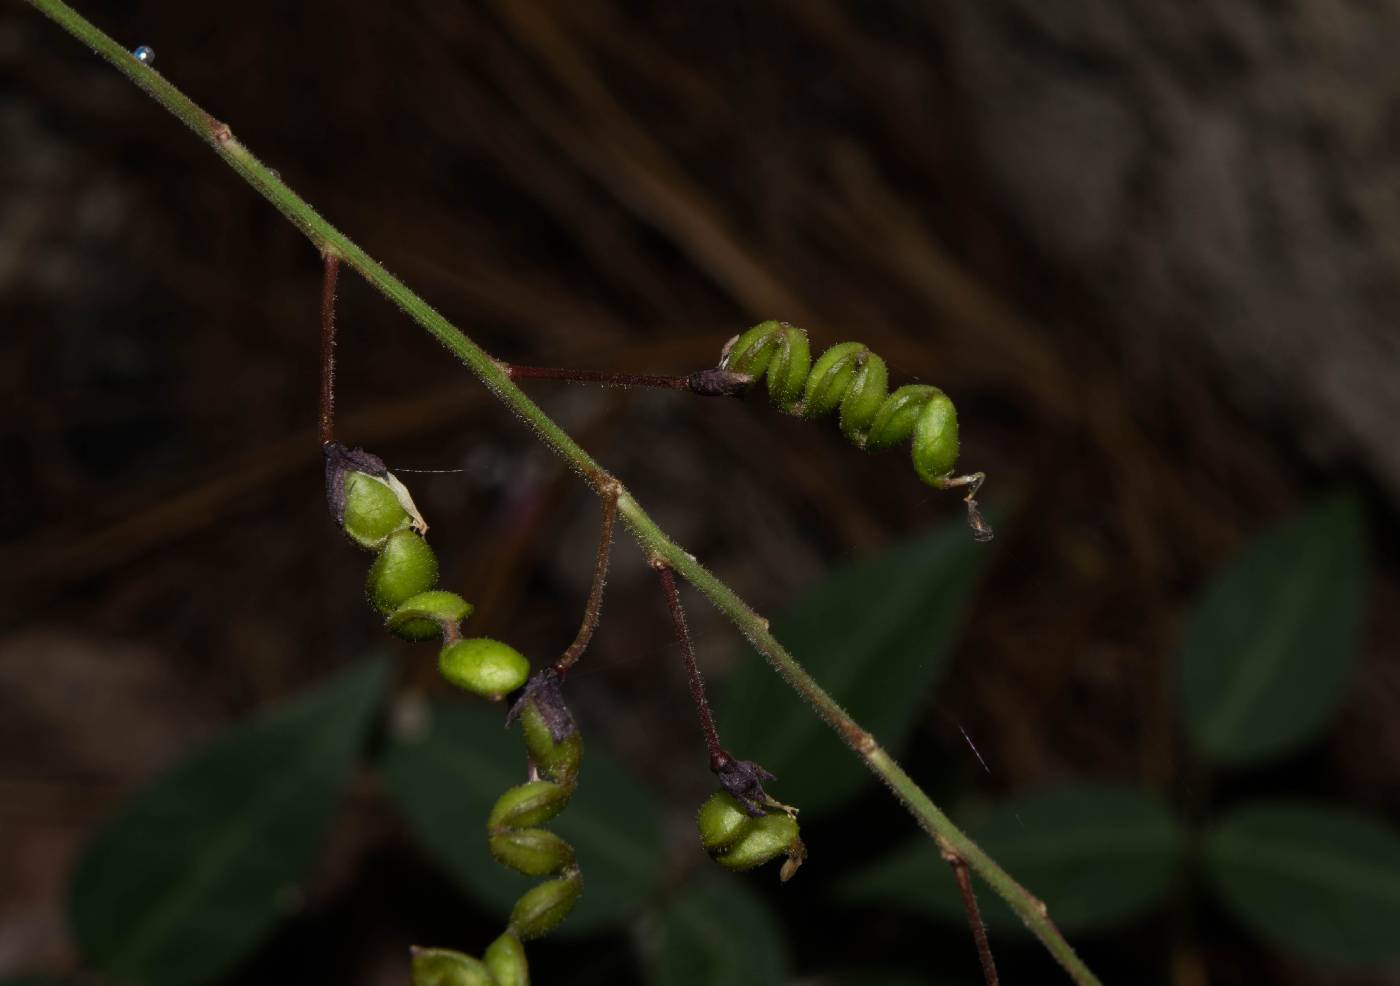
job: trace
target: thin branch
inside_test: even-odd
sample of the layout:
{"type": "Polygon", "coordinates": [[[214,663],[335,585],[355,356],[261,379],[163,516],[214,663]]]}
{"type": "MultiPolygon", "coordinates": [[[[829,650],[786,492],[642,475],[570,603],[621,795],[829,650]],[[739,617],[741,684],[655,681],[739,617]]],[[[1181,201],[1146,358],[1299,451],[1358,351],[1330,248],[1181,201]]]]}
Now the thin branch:
{"type": "Polygon", "coordinates": [[[555,663],[554,669],[562,677],[579,659],[586,649],[599,622],[614,533],[620,487],[616,483],[600,488],[599,493],[602,510],[601,530],[590,591],[585,607],[584,618],[574,641],[555,663]]]}
{"type": "Polygon", "coordinates": [[[335,320],[336,297],[339,267],[339,256],[328,251],[323,254],[324,266],[321,308],[321,366],[319,412],[319,433],[322,446],[334,440],[336,327],[335,320]]]}
{"type": "MultiPolygon", "coordinates": [[[[324,253],[330,249],[462,361],[496,397],[527,422],[545,444],[568,462],[597,493],[615,486],[617,481],[510,380],[507,370],[320,215],[236,140],[229,128],[205,112],[166,79],[60,0],[27,0],[32,5],[110,63],[208,142],[214,151],[324,253]]],[[[1050,919],[1045,905],[1019,884],[950,821],[903,769],[832,699],[769,632],[767,622],[664,533],[625,489],[618,495],[618,512],[649,556],[663,562],[702,593],[731,620],[792,688],[808,699],[821,717],[894,793],[931,837],[942,839],[1008,903],[1079,986],[1102,986],[1099,980],[1082,962],[1050,919]]]]}
{"type": "Polygon", "coordinates": [[[636,387],[687,391],[700,396],[738,396],[746,392],[753,381],[752,376],[718,368],[711,368],[683,376],[627,373],[601,370],[527,366],[502,363],[501,367],[510,380],[547,380],[627,388],[636,387]]]}
{"type": "Polygon", "coordinates": [[[789,686],[793,688],[888,787],[941,849],[945,843],[1009,905],[1079,986],[1101,986],[1100,980],[1087,968],[1051,920],[1046,905],[1007,873],[940,810],[922,789],[876,741],[873,736],[859,726],[770,633],[768,621],[751,609],[737,594],[667,536],[626,491],[619,501],[619,512],[645,551],[652,557],[664,561],[730,619],[789,686]]]}
{"type": "Polygon", "coordinates": [[[529,366],[508,363],[504,368],[510,380],[548,380],[566,382],[599,384],[603,386],[629,388],[634,387],[682,390],[688,389],[688,377],[617,372],[598,370],[529,366]]]}
{"type": "Polygon", "coordinates": [[[977,949],[985,980],[986,986],[999,986],[999,980],[987,936],[985,925],[981,917],[967,864],[957,853],[944,844],[941,848],[941,855],[953,870],[977,949]]]}
{"type": "Polygon", "coordinates": [[[685,664],[690,692],[704,736],[712,768],[717,770],[731,759],[721,745],[706,694],[703,678],[698,668],[693,647],[672,566],[662,559],[656,558],[651,563],[660,580],[685,664]]]}

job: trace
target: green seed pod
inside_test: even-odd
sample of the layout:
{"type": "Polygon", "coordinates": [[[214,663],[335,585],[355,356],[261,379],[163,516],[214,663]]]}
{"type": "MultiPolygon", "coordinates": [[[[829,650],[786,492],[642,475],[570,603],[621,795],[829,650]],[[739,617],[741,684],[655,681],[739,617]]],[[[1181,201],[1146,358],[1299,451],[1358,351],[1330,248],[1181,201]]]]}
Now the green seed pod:
{"type": "Polygon", "coordinates": [[[726,792],[716,792],[703,804],[697,817],[697,824],[703,846],[717,862],[729,869],[739,871],[754,868],[780,856],[787,856],[780,876],[784,882],[792,876],[805,857],[806,849],[799,837],[799,826],[794,817],[778,811],[755,818],[748,816],[738,801],[726,792]]]}
{"type": "Polygon", "coordinates": [[[357,543],[372,550],[379,550],[390,535],[397,531],[407,529],[411,523],[411,517],[401,504],[395,491],[381,479],[363,472],[353,471],[345,473],[345,495],[343,521],[344,530],[357,543]]]}
{"type": "Polygon", "coordinates": [[[958,453],[958,427],[956,413],[952,401],[940,391],[936,391],[918,417],[913,433],[912,456],[915,470],[925,483],[936,486],[952,472],[958,453]]]}
{"type": "Polygon", "coordinates": [[[875,415],[867,431],[864,447],[871,452],[891,448],[909,438],[913,433],[915,425],[927,402],[938,392],[936,388],[927,385],[912,384],[899,387],[889,396],[875,415]]]}
{"type": "Polygon", "coordinates": [[[798,825],[795,819],[783,813],[776,813],[749,820],[749,824],[741,835],[724,851],[715,856],[718,862],[731,870],[748,870],[784,854],[791,854],[795,846],[801,845],[798,835],[798,825]]]}
{"type": "Polygon", "coordinates": [[[581,737],[576,729],[564,741],[556,743],[553,739],[546,719],[534,701],[525,701],[519,716],[528,753],[541,772],[559,784],[570,785],[578,778],[582,749],[581,737]]]}
{"type": "Polygon", "coordinates": [[[488,817],[487,826],[488,832],[495,833],[507,830],[538,826],[552,818],[566,807],[573,790],[550,781],[539,780],[510,788],[498,799],[488,817]]]}
{"type": "Polygon", "coordinates": [[[487,638],[473,638],[451,643],[440,652],[439,669],[446,679],[459,687],[483,697],[496,700],[524,685],[529,675],[529,661],[509,645],[487,638]]]}
{"type": "MultiPolygon", "coordinates": [[[[816,419],[840,408],[839,425],[843,435],[859,447],[873,452],[888,448],[911,437],[914,469],[924,482],[936,488],[968,487],[968,518],[976,540],[990,540],[993,533],[980,514],[975,496],[985,474],[952,475],[959,451],[956,412],[950,399],[935,387],[911,384],[888,393],[888,369],[884,361],[859,342],[843,342],[826,349],[813,364],[805,332],[789,324],[765,321],[727,343],[715,372],[750,378],[766,377],[771,400],[785,411],[816,419]]],[[[716,384],[712,390],[697,386],[692,378],[691,387],[702,393],[730,393],[716,384]]]]}
{"type": "Polygon", "coordinates": [[[868,349],[862,343],[848,342],[831,346],[816,360],[806,381],[803,395],[804,413],[808,418],[816,418],[828,414],[841,403],[862,360],[868,349]]]}
{"type": "Polygon", "coordinates": [[[495,981],[486,965],[474,958],[459,952],[443,949],[414,947],[412,951],[411,970],[411,986],[495,986],[495,981]]]}
{"type": "MultiPolygon", "coordinates": [[[[446,949],[412,949],[412,986],[529,986],[528,966],[521,940],[544,935],[568,915],[583,890],[573,848],[558,835],[539,827],[566,808],[576,786],[582,750],[577,728],[560,692],[561,672],[550,667],[531,678],[528,659],[507,644],[484,638],[459,640],[460,626],[474,608],[456,593],[432,589],[438,577],[437,559],[423,537],[428,530],[407,489],[373,453],[328,441],[323,444],[327,504],[333,518],[356,542],[379,552],[366,579],[367,598],[385,617],[387,630],[412,641],[441,637],[451,642],[439,652],[439,668],[449,681],[482,696],[499,699],[509,692],[522,691],[507,717],[507,724],[520,715],[536,780],[507,790],[494,805],[487,822],[489,851],[499,862],[531,877],[557,876],[533,888],[517,899],[507,931],[489,946],[484,961],[446,949]]],[[[747,375],[730,374],[722,387],[748,387],[747,375]]]]}
{"type": "Polygon", "coordinates": [[[496,986],[529,986],[529,976],[528,965],[523,945],[511,932],[507,931],[489,945],[483,956],[483,961],[493,976],[496,986]]]}
{"type": "Polygon", "coordinates": [[[410,598],[431,588],[438,578],[438,564],[433,551],[419,535],[410,530],[400,530],[388,537],[379,556],[371,567],[367,580],[367,593],[371,602],[379,611],[387,616],[410,598]]]}
{"type": "Polygon", "coordinates": [[[805,331],[789,324],[770,320],[751,328],[736,340],[721,360],[721,368],[757,378],[766,374],[770,398],[779,408],[790,409],[800,398],[811,366],[809,344],[805,331]]]}
{"type": "Polygon", "coordinates": [[[387,617],[387,626],[390,631],[407,640],[424,640],[433,638],[445,633],[448,627],[457,627],[472,613],[473,606],[457,594],[443,590],[430,590],[410,597],[387,617]]]}
{"type": "Polygon", "coordinates": [[[518,899],[510,917],[509,928],[522,942],[543,936],[560,923],[572,909],[582,891],[582,879],[575,868],[568,876],[540,884],[530,889],[518,899]]]}
{"type": "Polygon", "coordinates": [[[866,433],[887,397],[888,374],[884,360],[873,353],[867,353],[853,378],[850,388],[841,402],[839,419],[840,429],[845,437],[859,446],[864,446],[866,433]]]}
{"type": "Polygon", "coordinates": [[[574,850],[568,843],[550,831],[539,828],[526,828],[496,832],[491,835],[488,843],[491,854],[498,862],[528,876],[537,877],[555,874],[574,862],[574,850]]]}
{"type": "Polygon", "coordinates": [[[697,823],[703,847],[712,854],[726,849],[741,835],[750,819],[737,800],[723,790],[711,795],[703,804],[697,816],[697,823]]]}

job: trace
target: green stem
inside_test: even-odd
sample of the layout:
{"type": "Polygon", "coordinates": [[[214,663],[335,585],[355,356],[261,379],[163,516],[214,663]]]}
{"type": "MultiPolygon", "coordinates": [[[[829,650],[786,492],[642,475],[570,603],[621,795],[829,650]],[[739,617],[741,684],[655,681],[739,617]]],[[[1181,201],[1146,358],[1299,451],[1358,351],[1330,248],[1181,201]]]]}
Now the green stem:
{"type": "Polygon", "coordinates": [[[1014,879],[967,836],[934,803],[922,789],[878,743],[807,672],[770,632],[768,621],[749,607],[737,594],[667,536],[627,492],[619,498],[619,513],[650,557],[663,560],[729,618],[778,673],[799,694],[890,789],[941,848],[950,850],[964,860],[1018,915],[1080,986],[1099,985],[1100,981],[1082,962],[1049,917],[1047,906],[1014,879]]]}
{"type": "Polygon", "coordinates": [[[170,82],[60,0],[28,0],[31,4],[104,58],[204,139],[225,162],[307,236],[322,254],[337,255],[454,354],[601,496],[618,491],[618,511],[650,558],[662,560],[700,591],[737,626],[791,687],[795,689],[887,785],[943,850],[953,851],[1017,912],[1079,986],[1100,986],[1100,981],[1080,960],[1052,922],[1044,905],[1010,876],[949,820],[887,752],[838,705],[769,632],[767,622],[693,557],[668,538],[630,494],[511,381],[505,368],[327,221],[235,139],[229,127],[204,111],[170,82]]]}

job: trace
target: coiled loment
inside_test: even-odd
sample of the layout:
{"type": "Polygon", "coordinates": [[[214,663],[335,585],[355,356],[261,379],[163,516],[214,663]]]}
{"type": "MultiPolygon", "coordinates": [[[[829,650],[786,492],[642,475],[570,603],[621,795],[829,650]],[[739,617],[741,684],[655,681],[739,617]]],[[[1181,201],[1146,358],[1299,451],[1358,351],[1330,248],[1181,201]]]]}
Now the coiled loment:
{"type": "Polygon", "coordinates": [[[794,809],[778,805],[765,805],[762,811],[755,813],[728,791],[717,791],[704,802],[697,815],[697,825],[703,846],[713,859],[728,869],[739,871],[751,869],[782,856],[785,860],[780,871],[780,878],[784,883],[793,876],[806,857],[806,848],[801,840],[794,809]]]}
{"type": "Polygon", "coordinates": [[[864,451],[886,450],[910,439],[914,470],[925,483],[939,490],[965,486],[969,520],[977,540],[991,540],[993,531],[980,514],[975,495],[986,476],[980,472],[956,476],[954,470],[959,450],[957,413],[946,393],[931,385],[907,384],[889,392],[886,361],[858,342],[842,342],[827,349],[813,362],[806,330],[783,322],[765,321],[731,340],[723,351],[718,369],[747,377],[753,384],[764,379],[772,403],[784,412],[815,420],[837,411],[841,433],[864,451]]]}
{"type": "Polygon", "coordinates": [[[531,768],[528,782],[507,790],[497,801],[487,820],[488,847],[497,861],[529,876],[550,878],[522,894],[512,911],[506,930],[487,948],[481,959],[447,949],[414,949],[412,966],[412,986],[529,986],[528,966],[522,943],[547,933],[568,915],[582,892],[582,879],[571,845],[542,826],[566,807],[577,785],[583,744],[563,699],[558,675],[552,668],[530,677],[528,660],[511,646],[488,638],[462,639],[461,625],[473,608],[458,594],[436,588],[439,565],[424,536],[428,528],[407,490],[374,454],[328,441],[324,446],[327,494],[331,513],[351,540],[376,554],[365,585],[368,600],[384,617],[387,630],[409,640],[442,639],[438,668],[451,683],[494,701],[525,687],[507,719],[520,721],[531,768]]]}

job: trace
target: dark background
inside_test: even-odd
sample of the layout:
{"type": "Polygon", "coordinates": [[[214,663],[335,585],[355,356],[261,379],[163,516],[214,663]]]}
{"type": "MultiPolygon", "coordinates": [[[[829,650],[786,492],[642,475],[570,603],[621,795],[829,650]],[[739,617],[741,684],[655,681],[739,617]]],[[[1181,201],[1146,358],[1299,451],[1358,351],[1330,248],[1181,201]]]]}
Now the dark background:
{"type": "MultiPolygon", "coordinates": [[[[1325,491],[1350,485],[1366,502],[1375,579],[1358,682],[1328,741],[1217,794],[1307,793],[1394,817],[1400,810],[1400,673],[1395,658],[1400,333],[1400,69],[1396,7],[1310,0],[1193,5],[1128,2],[653,4],[314,3],[85,3],[81,10],[124,43],[153,45],[157,66],[358,242],[498,357],[545,364],[682,373],[713,364],[728,337],[770,316],[805,325],[819,344],[858,338],[889,359],[895,379],[936,382],[958,401],[966,468],[984,469],[1010,511],[950,678],[929,702],[908,758],[918,777],[960,776],[971,793],[994,795],[1065,777],[1127,778],[1169,791],[1182,761],[1169,675],[1184,606],[1248,538],[1325,491]],[[970,733],[991,770],[979,775],[958,726],[970,733]]],[[[121,77],[23,4],[0,9],[0,573],[0,971],[72,962],[62,918],[65,873],[82,838],[127,793],[203,735],[387,642],[360,599],[364,565],[326,520],[315,436],[319,259],[305,241],[201,144],[121,77]]],[[[463,470],[409,477],[451,584],[478,605],[473,628],[547,656],[571,639],[587,587],[598,513],[586,490],[426,335],[350,274],[341,291],[340,437],[378,450],[393,467],[463,470]]],[[[862,456],[834,430],[777,416],[766,404],[538,385],[530,392],[632,489],[666,529],[767,614],[836,563],[959,513],[959,502],[920,485],[902,453],[862,456]]],[[[436,875],[367,778],[355,791],[300,912],[238,980],[398,983],[407,942],[493,922],[436,875]],[[291,972],[314,954],[334,972],[291,972]]],[[[580,718],[674,807],[677,852],[709,780],[655,580],[623,539],[595,646],[574,680],[580,718]]],[[[1207,906],[1188,940],[1153,918],[1083,944],[1110,982],[1357,984],[1398,980],[1330,973],[1272,953],[1207,906]]],[[[838,912],[765,881],[806,977],[850,961],[876,940],[958,978],[974,974],[970,942],[898,914],[838,912]]],[[[540,946],[540,981],[631,980],[627,936],[540,946]]],[[[689,609],[705,665],[715,677],[745,654],[732,630],[696,599],[689,609]]],[[[903,838],[909,821],[877,792],[842,822],[903,838]]],[[[1007,982],[1057,981],[1034,947],[1001,944],[1007,982]]],[[[402,646],[401,690],[438,690],[430,648],[402,646]]],[[[838,868],[843,829],[831,828],[823,850],[838,868]]]]}

